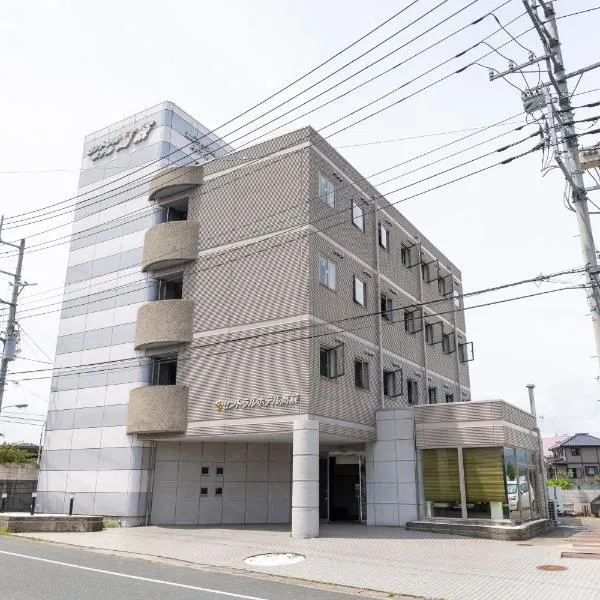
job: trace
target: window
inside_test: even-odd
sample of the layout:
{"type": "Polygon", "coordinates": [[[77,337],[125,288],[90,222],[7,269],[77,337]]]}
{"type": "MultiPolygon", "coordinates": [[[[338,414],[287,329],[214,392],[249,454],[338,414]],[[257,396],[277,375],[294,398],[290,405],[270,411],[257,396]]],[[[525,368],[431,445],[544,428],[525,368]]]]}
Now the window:
{"type": "Polygon", "coordinates": [[[429,282],[429,264],[422,261],[421,266],[421,275],[423,282],[429,282]]]}
{"type": "Polygon", "coordinates": [[[222,467],[216,467],[216,475],[221,476],[224,474],[224,468],[222,467]]]}
{"type": "Polygon", "coordinates": [[[379,244],[383,249],[389,250],[389,230],[381,223],[379,223],[378,232],[379,240],[379,244]]]}
{"type": "Polygon", "coordinates": [[[221,487],[216,487],[215,490],[215,495],[219,496],[223,495],[223,488],[221,487]]]}
{"type": "Polygon", "coordinates": [[[337,289],[336,288],[336,281],[337,267],[336,263],[325,257],[320,256],[319,261],[319,279],[321,284],[333,290],[337,289]]]}
{"type": "Polygon", "coordinates": [[[410,248],[402,243],[400,252],[401,258],[401,262],[404,266],[409,267],[411,266],[411,255],[410,248]]]}
{"type": "Polygon", "coordinates": [[[394,371],[384,370],[383,375],[383,381],[384,395],[388,397],[396,397],[402,395],[403,391],[403,377],[401,368],[394,371]]]}
{"type": "Polygon", "coordinates": [[[415,314],[413,311],[405,310],[404,315],[405,331],[411,333],[415,333],[416,329],[415,320],[415,314]]]}
{"type": "Polygon", "coordinates": [[[169,206],[162,206],[162,213],[161,222],[166,223],[166,222],[181,221],[187,220],[188,216],[188,199],[186,198],[177,202],[176,202],[169,206]]]}
{"type": "Polygon", "coordinates": [[[207,496],[208,494],[208,488],[206,487],[201,487],[200,490],[200,495],[203,496],[207,496]]]}
{"type": "Polygon", "coordinates": [[[581,454],[581,450],[582,449],[573,447],[574,448],[570,448],[571,457],[572,456],[580,456],[581,454]]]}
{"type": "Polygon", "coordinates": [[[355,386],[358,388],[368,390],[369,388],[369,367],[368,362],[359,359],[355,359],[355,386]]]}
{"type": "Polygon", "coordinates": [[[454,401],[454,394],[452,393],[446,393],[445,396],[445,402],[448,403],[453,403],[454,401]]]}
{"type": "Polygon", "coordinates": [[[425,340],[427,344],[432,345],[434,342],[434,334],[433,325],[426,322],[425,327],[425,340]]]}
{"type": "Polygon", "coordinates": [[[151,370],[150,385],[176,385],[177,365],[177,359],[172,357],[152,357],[151,370]]]}
{"type": "Polygon", "coordinates": [[[443,334],[442,339],[442,349],[445,354],[449,354],[455,351],[455,333],[449,333],[447,334],[443,334]]]}
{"type": "Polygon", "coordinates": [[[335,187],[332,181],[320,173],[319,176],[319,196],[322,201],[328,206],[332,208],[335,206],[335,187]]]}
{"type": "Polygon", "coordinates": [[[354,276],[354,301],[362,306],[366,306],[366,283],[356,276],[354,276]]]}
{"type": "Polygon", "coordinates": [[[460,309],[461,307],[460,291],[458,288],[454,288],[453,291],[453,296],[454,306],[456,309],[460,309]]]}
{"type": "Polygon", "coordinates": [[[580,469],[576,468],[567,468],[567,478],[572,479],[576,479],[580,478],[580,469]]]}
{"type": "Polygon", "coordinates": [[[474,360],[474,356],[473,343],[471,342],[465,342],[463,343],[459,343],[458,347],[459,351],[459,361],[462,363],[469,362],[474,360]]]}
{"type": "Polygon", "coordinates": [[[411,379],[407,379],[407,396],[408,404],[418,404],[418,386],[417,381],[411,379]]]}
{"type": "Polygon", "coordinates": [[[429,404],[436,404],[437,402],[437,388],[435,387],[429,387],[428,390],[428,400],[429,404]]]}
{"type": "Polygon", "coordinates": [[[441,296],[445,296],[446,294],[446,287],[445,278],[440,276],[437,280],[438,284],[438,291],[441,296]]]}
{"type": "Polygon", "coordinates": [[[344,347],[342,343],[337,346],[331,347],[320,346],[320,372],[321,376],[329,378],[336,378],[344,374],[344,347]]]}
{"type": "Polygon", "coordinates": [[[392,298],[383,293],[382,293],[380,297],[381,316],[388,321],[392,322],[394,320],[393,303],[392,298]]]}
{"type": "Polygon", "coordinates": [[[592,465],[594,466],[586,466],[585,469],[585,475],[591,477],[598,475],[599,470],[598,466],[592,465]]]}
{"type": "Polygon", "coordinates": [[[352,223],[359,229],[364,232],[364,210],[358,202],[353,200],[352,203],[352,223]]]}
{"type": "Polygon", "coordinates": [[[201,474],[204,475],[209,475],[209,467],[202,466],[201,469],[201,474]]]}
{"type": "Polygon", "coordinates": [[[157,280],[156,284],[157,300],[181,299],[183,296],[183,282],[181,278],[177,279],[171,280],[165,280],[161,279],[157,280]]]}

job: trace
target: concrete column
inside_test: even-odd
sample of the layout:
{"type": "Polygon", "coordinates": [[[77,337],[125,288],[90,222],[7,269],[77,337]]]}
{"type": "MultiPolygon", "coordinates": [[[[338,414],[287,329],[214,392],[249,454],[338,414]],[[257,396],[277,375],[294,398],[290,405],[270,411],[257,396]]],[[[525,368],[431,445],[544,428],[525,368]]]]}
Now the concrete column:
{"type": "Polygon", "coordinates": [[[319,536],[319,422],[315,420],[305,420],[299,419],[294,421],[293,440],[292,504],[292,536],[296,538],[310,538],[319,536]]]}

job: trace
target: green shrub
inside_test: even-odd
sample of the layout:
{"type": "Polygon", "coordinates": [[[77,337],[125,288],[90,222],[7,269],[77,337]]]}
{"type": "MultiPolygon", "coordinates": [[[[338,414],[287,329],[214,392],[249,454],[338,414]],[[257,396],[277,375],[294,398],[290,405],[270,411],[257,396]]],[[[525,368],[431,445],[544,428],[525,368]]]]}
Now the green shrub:
{"type": "Polygon", "coordinates": [[[570,484],[568,480],[561,478],[551,478],[546,481],[546,486],[549,487],[557,487],[563,490],[565,490],[569,489],[570,484]]]}
{"type": "Polygon", "coordinates": [[[24,449],[14,445],[4,443],[0,445],[0,464],[21,463],[25,463],[30,461],[31,457],[30,453],[24,449]]]}

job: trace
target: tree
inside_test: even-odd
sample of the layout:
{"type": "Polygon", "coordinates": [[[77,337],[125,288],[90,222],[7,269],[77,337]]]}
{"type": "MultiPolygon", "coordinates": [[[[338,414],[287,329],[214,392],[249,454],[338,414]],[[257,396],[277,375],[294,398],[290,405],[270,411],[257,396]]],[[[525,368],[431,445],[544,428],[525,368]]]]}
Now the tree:
{"type": "Polygon", "coordinates": [[[569,481],[563,478],[556,477],[547,479],[546,484],[547,487],[557,487],[563,490],[567,490],[570,485],[569,481]]]}
{"type": "Polygon", "coordinates": [[[29,462],[31,456],[28,451],[15,445],[3,443],[4,444],[0,444],[0,464],[23,463],[29,462]]]}

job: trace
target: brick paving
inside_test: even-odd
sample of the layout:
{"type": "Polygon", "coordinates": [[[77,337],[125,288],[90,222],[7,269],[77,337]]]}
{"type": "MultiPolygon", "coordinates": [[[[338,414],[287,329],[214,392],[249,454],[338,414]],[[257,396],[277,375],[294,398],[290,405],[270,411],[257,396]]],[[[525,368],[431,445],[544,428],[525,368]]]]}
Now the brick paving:
{"type": "Polygon", "coordinates": [[[600,530],[583,523],[584,529],[568,527],[548,536],[527,542],[508,542],[408,531],[402,529],[344,524],[322,524],[320,539],[292,540],[288,528],[264,526],[187,528],[183,527],[149,527],[108,529],[99,533],[31,534],[37,538],[86,547],[164,557],[205,565],[267,573],[335,584],[448,600],[571,600],[600,600],[600,560],[567,559],[560,557],[561,552],[581,540],[592,544],[600,530]],[[264,552],[297,552],[306,555],[305,562],[283,567],[250,567],[243,562],[244,558],[264,552]],[[551,572],[538,571],[535,567],[545,564],[567,566],[567,571],[551,572]]]}

